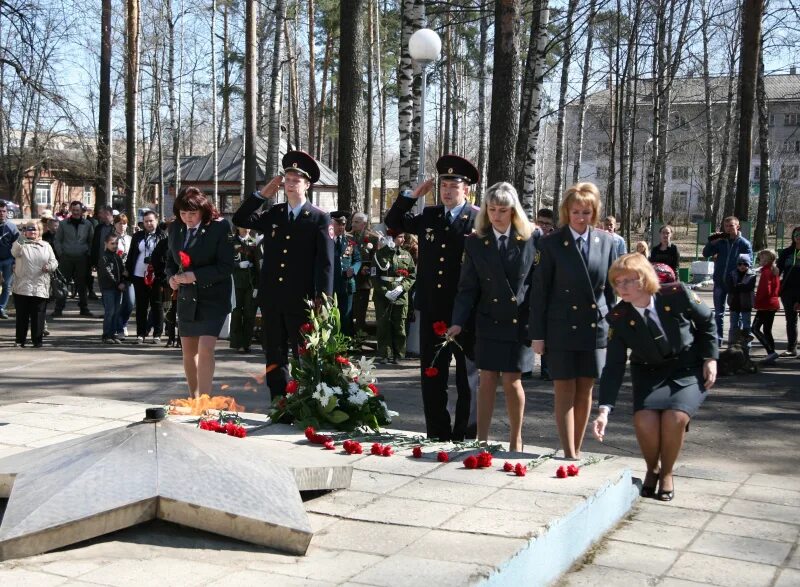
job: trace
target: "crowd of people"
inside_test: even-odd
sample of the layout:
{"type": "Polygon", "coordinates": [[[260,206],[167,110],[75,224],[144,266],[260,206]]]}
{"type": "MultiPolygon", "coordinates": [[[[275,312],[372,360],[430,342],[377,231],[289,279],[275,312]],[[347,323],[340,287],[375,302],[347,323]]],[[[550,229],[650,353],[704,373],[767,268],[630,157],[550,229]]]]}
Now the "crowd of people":
{"type": "Polygon", "coordinates": [[[4,203],[0,203],[0,317],[5,319],[9,291],[14,293],[17,345],[40,347],[47,332],[46,309],[49,298],[56,297],[51,320],[62,318],[67,296],[55,294],[65,282],[73,286],[80,314],[89,317],[95,272],[103,308],[102,341],[106,344],[161,342],[181,347],[186,381],[192,396],[211,392],[217,339],[230,319],[229,347],[249,354],[260,307],[267,387],[273,400],[286,394],[290,355],[297,355],[309,306],[335,294],[344,333],[361,342],[371,301],[377,328],[377,363],[396,363],[406,357],[410,330],[419,368],[427,436],[445,441],[488,440],[498,385],[502,385],[509,422],[509,450],[522,452],[525,397],[522,380],[540,354],[542,379],[553,380],[554,412],[564,459],[579,459],[591,413],[593,388],[599,384],[599,404],[592,431],[602,441],[629,361],[633,385],[634,425],[647,468],[642,494],[668,501],[674,496],[672,471],[690,421],[714,384],[726,308],[730,310],[729,342],[757,337],[772,363],[779,357],[771,331],[775,315],[783,303],[789,345],[783,356],[795,356],[800,293],[800,227],[794,229],[790,246],[778,253],[766,249],[757,253],[758,275],[752,270],[753,252],[733,216],[723,220],[724,232],[712,234],[702,254],[714,260],[713,313],[677,277],[681,262],[671,226],[661,226],[659,244],[637,243],[630,255],[613,216],[601,217],[601,195],[592,183],[579,183],[566,190],[558,210],[541,209],[530,222],[512,185],[502,182],[488,187],[479,207],[470,204],[470,189],[480,179],[475,165],[460,156],[444,155],[437,162],[437,177],[400,193],[386,214],[384,231],[372,230],[364,213],[326,212],[310,204],[306,193],[321,175],[316,161],[306,153],[292,150],[282,158],[284,172],[244,200],[229,223],[198,188],[184,188],[176,199],[171,220],[161,223],[155,212],[146,210],[131,236],[127,216],[101,205],[91,220],[82,202],[72,202],[55,216],[16,225],[6,219],[4,203]],[[456,402],[452,414],[447,402],[451,361],[455,363],[456,402]],[[421,206],[419,201],[438,186],[439,205],[421,206]],[[128,321],[135,316],[135,337],[128,336],[128,321]],[[287,201],[274,201],[282,188],[287,201]]]}

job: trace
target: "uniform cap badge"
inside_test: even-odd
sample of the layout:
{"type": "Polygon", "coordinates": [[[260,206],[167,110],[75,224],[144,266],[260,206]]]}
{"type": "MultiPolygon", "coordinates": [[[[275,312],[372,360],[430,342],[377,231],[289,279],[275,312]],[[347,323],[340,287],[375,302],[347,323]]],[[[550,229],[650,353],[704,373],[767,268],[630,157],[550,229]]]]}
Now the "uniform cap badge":
{"type": "Polygon", "coordinates": [[[448,174],[452,174],[454,171],[455,170],[451,167],[449,168],[448,169],[448,174]]]}
{"type": "Polygon", "coordinates": [[[671,311],[671,307],[670,306],[666,306],[665,305],[664,310],[667,312],[671,311]]]}
{"type": "Polygon", "coordinates": [[[535,254],[534,260],[534,264],[537,265],[538,265],[540,261],[541,255],[540,251],[537,250],[535,254]]]}

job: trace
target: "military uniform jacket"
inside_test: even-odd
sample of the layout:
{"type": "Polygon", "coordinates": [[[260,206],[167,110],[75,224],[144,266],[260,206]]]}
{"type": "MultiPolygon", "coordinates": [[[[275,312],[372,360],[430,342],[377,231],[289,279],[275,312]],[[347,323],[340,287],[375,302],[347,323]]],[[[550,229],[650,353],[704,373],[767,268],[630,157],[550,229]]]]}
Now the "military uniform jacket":
{"type": "Polygon", "coordinates": [[[371,289],[370,273],[373,255],[377,249],[378,235],[368,230],[362,233],[352,233],[351,238],[356,242],[361,260],[361,269],[356,275],[356,288],[359,290],[367,290],[371,289]]]}
{"type": "Polygon", "coordinates": [[[632,349],[630,357],[633,392],[647,394],[651,389],[668,381],[682,388],[697,382],[698,372],[705,360],[718,358],[718,350],[713,312],[694,294],[678,283],[664,285],[655,295],[655,306],[658,317],[671,349],[670,356],[664,357],[660,352],[645,320],[630,303],[620,302],[606,315],[609,326],[606,363],[599,384],[599,404],[614,406],[624,375],[628,349],[632,349]]]}
{"type": "Polygon", "coordinates": [[[534,271],[531,299],[531,320],[530,325],[532,340],[545,340],[545,349],[565,351],[574,350],[592,350],[606,347],[607,325],[603,319],[615,300],[613,289],[607,279],[608,269],[617,256],[615,243],[611,235],[603,231],[591,228],[587,232],[589,243],[588,266],[574,241],[569,227],[565,226],[538,240],[539,260],[534,271]]]}
{"type": "Polygon", "coordinates": [[[242,289],[257,288],[258,284],[259,262],[259,249],[254,238],[250,236],[243,238],[235,234],[233,238],[234,256],[234,287],[242,289]],[[249,267],[241,268],[242,263],[249,263],[249,267]]]}
{"type": "Polygon", "coordinates": [[[464,325],[474,313],[475,317],[476,336],[483,339],[523,342],[529,342],[529,300],[536,248],[534,236],[524,241],[512,228],[507,245],[507,258],[503,261],[494,233],[490,227],[488,235],[483,237],[473,234],[465,240],[464,259],[453,314],[452,324],[464,325]]]}
{"type": "Polygon", "coordinates": [[[449,224],[445,216],[446,209],[443,205],[427,206],[420,215],[410,212],[418,200],[401,196],[397,198],[385,217],[386,226],[391,229],[418,235],[419,243],[417,282],[415,293],[415,308],[438,319],[447,320],[451,318],[461,272],[461,266],[465,237],[472,233],[475,219],[479,209],[468,203],[462,207],[458,217],[449,224]]]}
{"type": "Polygon", "coordinates": [[[356,280],[355,275],[358,275],[362,265],[360,249],[355,240],[345,234],[341,244],[334,236],[334,288],[338,296],[351,294],[355,292],[356,284],[356,280]],[[353,270],[353,277],[348,277],[343,273],[349,268],[353,270]]]}
{"type": "Polygon", "coordinates": [[[375,253],[373,269],[375,274],[372,278],[374,290],[374,296],[385,296],[386,292],[394,289],[401,285],[405,294],[398,299],[398,303],[403,304],[407,302],[405,296],[414,284],[417,276],[414,260],[409,252],[401,247],[394,247],[384,246],[375,253]]]}
{"type": "Polygon", "coordinates": [[[258,212],[265,200],[254,194],[247,198],[234,215],[233,220],[234,225],[259,230],[263,235],[262,245],[264,253],[259,288],[259,298],[263,307],[283,312],[305,314],[307,310],[305,299],[313,299],[324,293],[331,296],[333,292],[333,232],[330,216],[322,210],[306,202],[295,220],[289,224],[287,203],[275,204],[265,211],[258,212]]]}

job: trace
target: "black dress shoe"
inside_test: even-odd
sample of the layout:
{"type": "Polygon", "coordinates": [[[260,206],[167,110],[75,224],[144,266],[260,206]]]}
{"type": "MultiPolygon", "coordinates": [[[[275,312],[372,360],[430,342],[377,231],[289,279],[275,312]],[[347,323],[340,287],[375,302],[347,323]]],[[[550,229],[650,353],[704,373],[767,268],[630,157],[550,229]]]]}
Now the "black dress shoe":
{"type": "Polygon", "coordinates": [[[94,315],[90,310],[86,309],[82,309],[80,312],[80,316],[89,317],[94,317],[94,315]]]}

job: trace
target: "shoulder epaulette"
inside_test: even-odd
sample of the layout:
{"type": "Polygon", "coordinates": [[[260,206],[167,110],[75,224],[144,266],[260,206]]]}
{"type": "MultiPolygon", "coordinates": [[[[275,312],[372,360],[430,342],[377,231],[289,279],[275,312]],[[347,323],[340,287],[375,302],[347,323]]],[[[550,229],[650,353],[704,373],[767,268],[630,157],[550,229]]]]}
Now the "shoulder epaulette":
{"type": "Polygon", "coordinates": [[[622,302],[617,304],[609,311],[605,317],[606,321],[610,323],[623,318],[625,314],[625,310],[627,309],[627,305],[622,302]]]}
{"type": "Polygon", "coordinates": [[[684,290],[683,285],[679,282],[674,282],[661,285],[658,293],[661,295],[675,295],[683,292],[684,290]]]}

